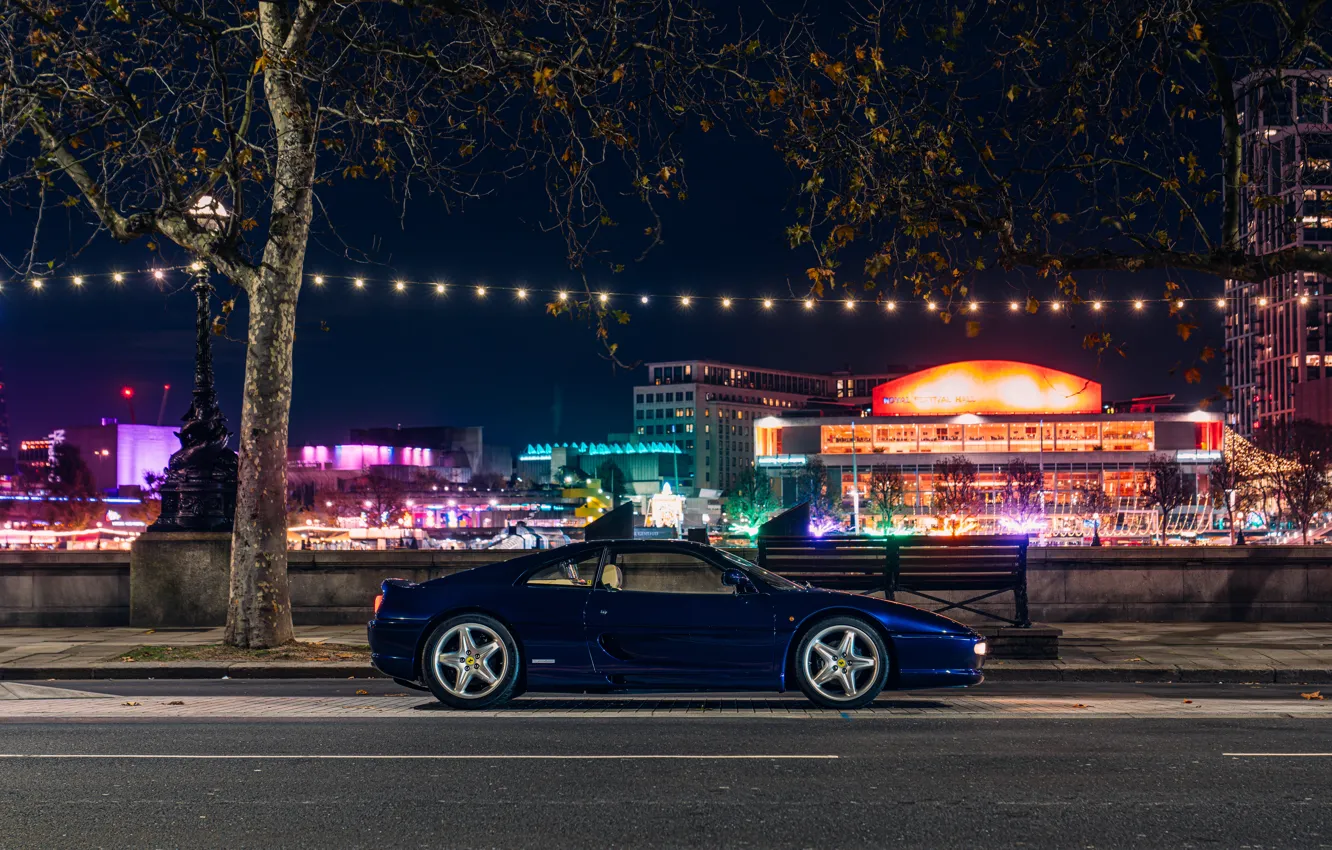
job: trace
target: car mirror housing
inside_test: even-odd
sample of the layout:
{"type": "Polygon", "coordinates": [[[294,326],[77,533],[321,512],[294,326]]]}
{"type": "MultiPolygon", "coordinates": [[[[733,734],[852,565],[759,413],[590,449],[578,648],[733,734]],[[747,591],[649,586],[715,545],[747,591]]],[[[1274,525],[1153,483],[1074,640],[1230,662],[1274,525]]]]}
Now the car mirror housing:
{"type": "Polygon", "coordinates": [[[724,570],[722,577],[722,581],[723,585],[734,587],[738,590],[742,592],[755,589],[750,579],[742,570],[734,568],[724,570]]]}

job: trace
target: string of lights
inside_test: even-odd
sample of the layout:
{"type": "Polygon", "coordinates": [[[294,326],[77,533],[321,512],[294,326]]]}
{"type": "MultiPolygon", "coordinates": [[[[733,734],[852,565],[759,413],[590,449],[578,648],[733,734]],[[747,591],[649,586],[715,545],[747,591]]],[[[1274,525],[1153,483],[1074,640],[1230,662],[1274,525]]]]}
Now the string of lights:
{"type": "MultiPolygon", "coordinates": [[[[811,312],[819,309],[876,310],[891,314],[914,306],[929,312],[948,310],[962,315],[998,309],[1013,313],[1036,312],[1057,313],[1083,309],[1096,313],[1126,307],[1137,313],[1162,304],[1176,311],[1205,305],[1225,310],[1230,300],[1225,297],[1183,296],[1168,298],[1114,298],[1089,296],[1075,301],[1068,297],[1039,300],[970,298],[949,303],[941,299],[856,298],[844,295],[830,297],[768,296],[661,294],[605,290],[591,291],[511,285],[461,284],[445,280],[374,279],[365,276],[314,274],[305,276],[315,291],[331,291],[341,286],[355,293],[407,295],[410,290],[425,290],[437,297],[464,296],[479,301],[505,299],[520,304],[534,300],[574,304],[585,303],[604,309],[643,308],[664,302],[682,309],[714,307],[727,311],[749,305],[768,312],[784,305],[811,312]]],[[[101,279],[119,287],[136,280],[149,280],[162,285],[174,275],[198,273],[202,267],[197,263],[185,266],[164,266],[131,272],[119,271],[85,274],[33,276],[6,284],[0,281],[0,295],[8,292],[16,283],[34,292],[53,291],[63,285],[78,291],[101,279]]],[[[1258,298],[1258,306],[1268,307],[1268,298],[1258,298]]],[[[1300,304],[1308,304],[1309,296],[1298,296],[1300,304]]]]}

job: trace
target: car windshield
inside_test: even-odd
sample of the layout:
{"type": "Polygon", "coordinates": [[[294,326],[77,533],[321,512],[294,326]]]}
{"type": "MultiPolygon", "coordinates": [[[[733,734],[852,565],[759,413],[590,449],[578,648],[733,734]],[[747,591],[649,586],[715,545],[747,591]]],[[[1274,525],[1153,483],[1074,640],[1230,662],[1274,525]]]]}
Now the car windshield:
{"type": "Polygon", "coordinates": [[[805,589],[803,586],[757,565],[745,559],[724,550],[718,549],[723,558],[733,563],[752,576],[757,576],[771,589],[779,591],[796,591],[805,589]]]}

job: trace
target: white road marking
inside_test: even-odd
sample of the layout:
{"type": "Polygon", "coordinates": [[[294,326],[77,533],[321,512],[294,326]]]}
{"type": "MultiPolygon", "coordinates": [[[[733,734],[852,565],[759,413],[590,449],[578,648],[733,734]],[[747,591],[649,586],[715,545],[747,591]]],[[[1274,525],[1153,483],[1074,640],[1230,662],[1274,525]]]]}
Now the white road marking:
{"type": "Polygon", "coordinates": [[[431,755],[417,754],[397,755],[375,754],[0,754],[0,759],[113,759],[226,760],[836,760],[838,755],[760,754],[701,755],[685,754],[588,754],[566,755],[542,754],[451,754],[431,755]]]}
{"type": "Polygon", "coordinates": [[[1221,753],[1221,755],[1228,755],[1232,758],[1332,758],[1332,753],[1221,753]]]}

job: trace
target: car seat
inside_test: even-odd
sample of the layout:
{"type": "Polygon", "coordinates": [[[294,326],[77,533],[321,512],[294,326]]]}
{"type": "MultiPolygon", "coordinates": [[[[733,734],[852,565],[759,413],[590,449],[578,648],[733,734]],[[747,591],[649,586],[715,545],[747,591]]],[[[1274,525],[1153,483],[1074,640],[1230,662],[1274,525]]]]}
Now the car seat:
{"type": "Polygon", "coordinates": [[[603,567],[600,586],[613,590],[623,590],[623,577],[621,572],[614,563],[608,563],[603,567]]]}

